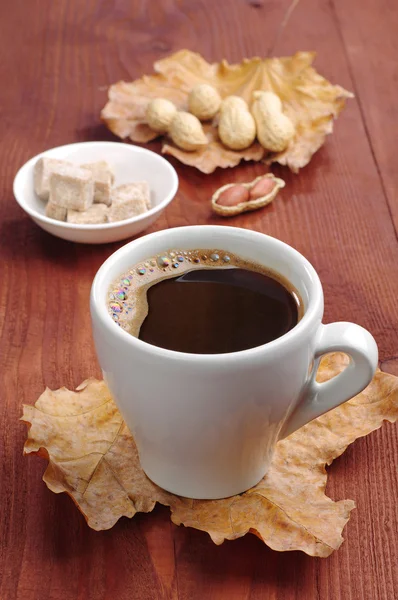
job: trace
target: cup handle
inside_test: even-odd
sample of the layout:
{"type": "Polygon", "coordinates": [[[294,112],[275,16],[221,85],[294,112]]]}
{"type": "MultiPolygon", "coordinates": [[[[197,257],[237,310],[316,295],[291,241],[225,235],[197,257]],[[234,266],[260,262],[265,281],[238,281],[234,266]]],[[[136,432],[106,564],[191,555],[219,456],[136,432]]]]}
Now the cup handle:
{"type": "Polygon", "coordinates": [[[359,393],[370,383],[376,370],[378,359],[378,351],[376,343],[373,337],[367,330],[356,324],[345,322],[339,322],[326,325],[321,324],[318,332],[314,356],[315,362],[314,369],[302,395],[302,399],[284,425],[279,439],[283,439],[307,423],[341,404],[359,393]],[[337,351],[344,352],[350,357],[350,362],[345,370],[327,382],[321,383],[316,382],[317,363],[324,354],[337,351]]]}

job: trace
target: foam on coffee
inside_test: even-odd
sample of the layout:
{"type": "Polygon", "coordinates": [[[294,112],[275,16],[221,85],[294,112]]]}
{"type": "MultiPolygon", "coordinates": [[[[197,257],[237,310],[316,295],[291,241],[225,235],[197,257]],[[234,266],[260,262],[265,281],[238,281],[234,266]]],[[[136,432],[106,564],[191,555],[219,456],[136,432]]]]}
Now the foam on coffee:
{"type": "MultiPolygon", "coordinates": [[[[302,317],[303,306],[297,292],[287,280],[280,275],[260,265],[244,259],[232,253],[217,249],[203,249],[185,250],[171,249],[134,265],[130,269],[115,280],[110,287],[108,297],[108,308],[111,318],[120,326],[133,336],[139,337],[141,328],[148,314],[148,289],[155,285],[170,278],[178,278],[182,275],[196,270],[213,269],[242,269],[263,275],[276,281],[293,295],[297,308],[297,315],[296,322],[302,317]]],[[[165,312],[164,319],[169,318],[165,312]]]]}

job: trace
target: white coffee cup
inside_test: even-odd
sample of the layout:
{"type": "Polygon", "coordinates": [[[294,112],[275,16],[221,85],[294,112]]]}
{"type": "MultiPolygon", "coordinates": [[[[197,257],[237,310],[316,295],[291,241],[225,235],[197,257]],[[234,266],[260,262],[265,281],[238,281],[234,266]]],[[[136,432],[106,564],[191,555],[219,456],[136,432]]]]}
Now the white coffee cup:
{"type": "Polygon", "coordinates": [[[378,358],[377,345],[370,333],[358,325],[344,322],[322,325],[324,304],[322,287],[316,271],[304,257],[285,243],[257,232],[224,226],[194,226],[164,230],[137,239],[118,250],[101,266],[93,282],[91,294],[91,310],[94,340],[104,378],[137,444],[142,467],[151,480],[170,492],[191,498],[214,499],[238,494],[257,484],[267,471],[276,443],[306,423],[353,397],[368,385],[374,375],[378,358]],[[247,350],[227,354],[205,355],[182,353],[153,346],[134,337],[118,326],[107,312],[107,295],[111,282],[135,264],[172,248],[182,250],[202,248],[224,250],[271,268],[289,280],[301,295],[305,309],[304,316],[292,330],[272,342],[247,350]],[[342,374],[321,385],[314,380],[321,355],[334,351],[346,352],[352,359],[342,374]]]}

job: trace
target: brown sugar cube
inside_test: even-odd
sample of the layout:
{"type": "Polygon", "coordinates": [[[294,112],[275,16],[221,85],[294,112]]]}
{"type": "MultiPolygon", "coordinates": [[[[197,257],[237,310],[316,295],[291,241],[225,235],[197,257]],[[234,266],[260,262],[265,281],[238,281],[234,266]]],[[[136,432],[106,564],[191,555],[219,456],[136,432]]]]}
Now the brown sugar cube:
{"type": "Polygon", "coordinates": [[[49,201],[65,208],[80,211],[86,210],[93,204],[94,188],[94,180],[91,172],[85,169],[73,165],[54,169],[49,178],[50,194],[49,201]]]}
{"type": "Polygon", "coordinates": [[[106,161],[99,161],[97,162],[84,164],[80,167],[88,170],[92,173],[94,180],[94,203],[100,203],[111,204],[111,187],[114,181],[114,175],[109,165],[106,161]]]}
{"type": "Polygon", "coordinates": [[[60,170],[64,165],[71,166],[70,162],[45,157],[41,157],[35,164],[33,172],[34,178],[34,189],[37,195],[43,200],[48,200],[50,191],[49,186],[49,178],[54,169],[60,170]]]}
{"type": "Polygon", "coordinates": [[[67,217],[67,209],[65,208],[52,203],[53,202],[48,202],[46,206],[45,213],[46,216],[53,219],[60,221],[66,221],[67,217]]]}
{"type": "Polygon", "coordinates": [[[134,183],[132,184],[124,184],[114,189],[112,193],[112,203],[109,208],[108,217],[108,221],[113,222],[127,219],[134,216],[141,214],[147,211],[147,195],[134,183]]]}
{"type": "Polygon", "coordinates": [[[67,212],[67,223],[84,224],[98,224],[107,222],[107,218],[108,208],[106,204],[95,203],[89,208],[85,211],[78,211],[70,209],[67,212]]]}
{"type": "Polygon", "coordinates": [[[128,184],[132,193],[143,197],[145,201],[146,206],[148,210],[152,208],[150,197],[150,192],[149,185],[147,181],[142,181],[140,182],[136,182],[128,184]]]}
{"type": "Polygon", "coordinates": [[[113,191],[112,197],[117,199],[118,198],[124,198],[129,197],[143,199],[148,210],[151,208],[150,192],[149,185],[147,181],[140,181],[121,185],[113,191]],[[117,189],[119,193],[115,193],[117,189]]]}

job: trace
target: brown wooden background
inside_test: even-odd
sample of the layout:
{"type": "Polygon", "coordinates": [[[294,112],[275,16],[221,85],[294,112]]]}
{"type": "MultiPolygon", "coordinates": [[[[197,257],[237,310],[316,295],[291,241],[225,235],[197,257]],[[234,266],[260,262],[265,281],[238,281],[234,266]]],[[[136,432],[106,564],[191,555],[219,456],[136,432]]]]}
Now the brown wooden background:
{"type": "MultiPolygon", "coordinates": [[[[58,240],[39,230],[14,202],[11,185],[16,171],[28,158],[47,148],[75,141],[115,139],[99,122],[99,113],[106,100],[106,86],[120,79],[130,80],[151,71],[152,61],[184,47],[201,52],[208,59],[238,61],[244,56],[289,54],[299,50],[317,50],[316,66],[322,74],[356,93],[325,146],[298,177],[279,167],[274,170],[287,180],[287,188],[271,208],[235,219],[233,224],[263,231],[292,244],[316,266],[324,284],[326,300],[325,321],[353,320],[372,330],[379,344],[382,367],[398,375],[397,340],[398,259],[397,243],[398,131],[398,5],[396,0],[266,0],[147,0],[16,0],[0,3],[1,197],[0,241],[1,245],[0,304],[2,390],[0,404],[0,600],[166,599],[335,600],[391,600],[398,597],[397,427],[389,426],[355,443],[332,467],[327,492],[333,499],[352,498],[358,504],[344,533],[345,542],[329,559],[314,559],[297,552],[281,554],[269,550],[254,535],[216,547],[205,533],[171,525],[167,508],[121,521],[109,532],[92,532],[69,498],[52,494],[41,481],[44,461],[21,457],[26,428],[18,422],[22,403],[33,403],[44,387],[75,386],[90,375],[100,375],[91,337],[88,303],[90,284],[98,266],[121,244],[87,247],[58,240]]],[[[263,172],[264,167],[248,165],[207,176],[177,165],[181,185],[177,197],[155,228],[222,222],[211,215],[208,200],[213,190],[233,177],[245,181],[263,172]]]]}

